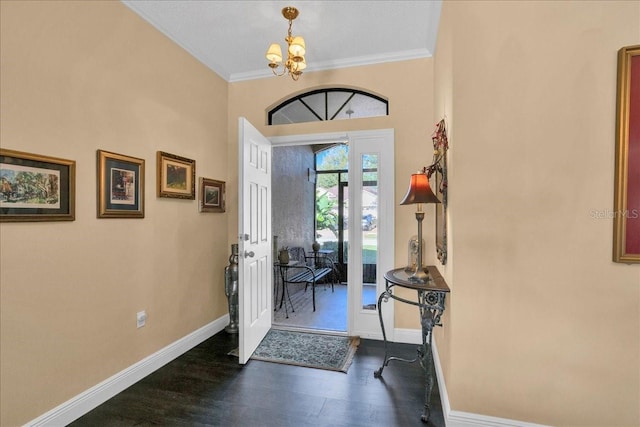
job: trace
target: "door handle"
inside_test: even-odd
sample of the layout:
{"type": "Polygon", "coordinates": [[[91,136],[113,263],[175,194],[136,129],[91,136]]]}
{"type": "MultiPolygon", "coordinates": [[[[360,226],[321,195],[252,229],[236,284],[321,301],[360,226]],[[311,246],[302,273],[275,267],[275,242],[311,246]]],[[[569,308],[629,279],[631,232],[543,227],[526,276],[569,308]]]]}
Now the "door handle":
{"type": "Polygon", "coordinates": [[[251,258],[255,256],[253,255],[255,255],[253,251],[248,251],[250,252],[245,251],[244,253],[244,257],[246,258],[249,257],[251,258]]]}

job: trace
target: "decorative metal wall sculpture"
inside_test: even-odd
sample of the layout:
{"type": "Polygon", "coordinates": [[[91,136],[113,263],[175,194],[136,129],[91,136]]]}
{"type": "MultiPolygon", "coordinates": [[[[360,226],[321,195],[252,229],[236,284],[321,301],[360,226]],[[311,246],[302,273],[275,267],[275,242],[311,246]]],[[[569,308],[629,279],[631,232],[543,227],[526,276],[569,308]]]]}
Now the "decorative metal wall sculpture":
{"type": "Polygon", "coordinates": [[[433,159],[431,165],[426,168],[427,174],[431,182],[431,186],[442,203],[436,204],[436,244],[437,256],[440,262],[445,265],[447,261],[447,225],[446,221],[448,180],[447,179],[447,152],[449,145],[446,130],[445,120],[441,119],[436,125],[435,131],[432,135],[433,151],[433,159]]]}

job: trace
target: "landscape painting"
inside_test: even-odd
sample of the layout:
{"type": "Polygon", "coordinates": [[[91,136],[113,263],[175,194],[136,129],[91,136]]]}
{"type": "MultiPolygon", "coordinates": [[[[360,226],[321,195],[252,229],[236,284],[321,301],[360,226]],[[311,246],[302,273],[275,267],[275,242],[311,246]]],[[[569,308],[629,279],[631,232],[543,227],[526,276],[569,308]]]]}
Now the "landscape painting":
{"type": "Polygon", "coordinates": [[[200,212],[225,212],[225,182],[202,177],[200,179],[200,205],[199,203],[200,212]]]}
{"type": "Polygon", "coordinates": [[[195,160],[164,152],[157,151],[157,197],[166,198],[195,199],[195,160]]]}
{"type": "Polygon", "coordinates": [[[0,207],[28,208],[59,209],[60,205],[60,176],[59,171],[1,163],[0,166],[0,183],[2,191],[0,198],[0,207]]]}

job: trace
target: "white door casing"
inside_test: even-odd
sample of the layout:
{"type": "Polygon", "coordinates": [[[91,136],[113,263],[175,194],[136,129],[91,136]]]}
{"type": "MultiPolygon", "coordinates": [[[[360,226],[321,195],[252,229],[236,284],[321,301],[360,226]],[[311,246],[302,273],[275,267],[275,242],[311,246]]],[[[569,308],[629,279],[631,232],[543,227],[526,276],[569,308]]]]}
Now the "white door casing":
{"type": "Polygon", "coordinates": [[[239,140],[239,234],[239,263],[238,290],[239,312],[239,363],[243,364],[247,362],[270,328],[272,317],[272,286],[271,223],[271,142],[244,118],[240,117],[238,130],[239,140]]]}
{"type": "MultiPolygon", "coordinates": [[[[361,212],[362,179],[359,162],[363,153],[377,153],[379,158],[378,185],[378,256],[376,292],[378,296],[384,289],[384,273],[394,268],[395,198],[394,183],[395,179],[394,148],[394,129],[381,129],[377,130],[298,135],[274,137],[270,138],[273,146],[285,146],[345,142],[349,144],[349,161],[351,166],[349,171],[350,217],[359,217],[355,212],[361,212]],[[356,188],[356,178],[359,183],[356,188]]],[[[348,286],[347,302],[348,306],[348,335],[381,340],[382,334],[377,310],[362,310],[361,282],[358,286],[348,286]]],[[[350,237],[348,251],[349,267],[348,278],[358,277],[362,280],[362,243],[361,239],[355,244],[350,237]],[[356,267],[358,271],[351,271],[356,267]]],[[[384,303],[383,316],[388,340],[392,341],[394,337],[394,302],[384,303]]],[[[360,221],[349,221],[349,236],[359,236],[360,221]]]]}

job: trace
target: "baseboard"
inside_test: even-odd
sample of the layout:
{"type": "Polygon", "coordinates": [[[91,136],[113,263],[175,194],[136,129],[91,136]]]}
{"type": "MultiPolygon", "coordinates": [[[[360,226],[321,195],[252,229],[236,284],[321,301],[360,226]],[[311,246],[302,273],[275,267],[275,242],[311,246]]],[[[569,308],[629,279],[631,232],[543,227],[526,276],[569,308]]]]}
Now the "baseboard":
{"type": "Polygon", "coordinates": [[[446,418],[445,422],[447,427],[548,427],[543,425],[514,420],[494,417],[493,417],[459,411],[451,411],[446,418]]]}
{"type": "Polygon", "coordinates": [[[434,338],[433,343],[433,351],[434,363],[443,412],[445,420],[446,427],[546,427],[542,425],[514,420],[488,416],[460,411],[452,410],[450,404],[446,386],[437,348],[436,340],[434,338]]]}
{"type": "Polygon", "coordinates": [[[191,333],[98,384],[39,417],[27,423],[26,426],[55,426],[66,425],[92,410],[109,399],[127,388],[222,330],[230,322],[227,314],[191,333]]]}
{"type": "Polygon", "coordinates": [[[394,342],[412,344],[422,344],[422,339],[421,330],[417,329],[407,329],[395,328],[394,333],[394,342]]]}

